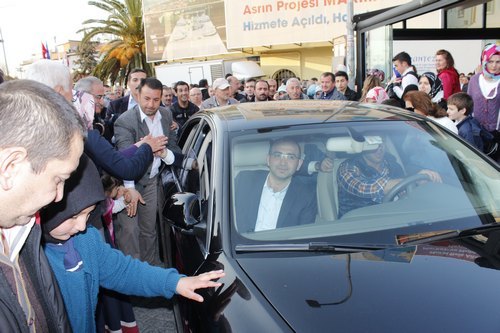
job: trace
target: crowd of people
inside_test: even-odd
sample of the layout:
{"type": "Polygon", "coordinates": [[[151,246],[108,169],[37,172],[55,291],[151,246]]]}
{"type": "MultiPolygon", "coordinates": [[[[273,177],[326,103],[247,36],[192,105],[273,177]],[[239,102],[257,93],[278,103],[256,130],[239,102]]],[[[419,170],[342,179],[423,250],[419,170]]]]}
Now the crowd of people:
{"type": "MultiPolygon", "coordinates": [[[[452,55],[446,50],[436,51],[436,72],[417,73],[408,53],[402,52],[393,57],[394,74],[388,79],[382,70],[370,69],[360,89],[351,89],[345,68],[310,79],[290,78],[281,81],[251,78],[242,81],[231,74],[214,80],[210,86],[205,78],[195,85],[180,80],[170,88],[138,67],[128,74],[126,95],[120,87],[107,85],[97,77],[88,76],[73,84],[69,69],[58,61],[40,60],[31,65],[24,80],[0,81],[0,199],[0,259],[0,331],[18,332],[39,331],[44,332],[69,331],[86,332],[137,328],[130,301],[123,295],[172,297],[176,293],[197,301],[203,301],[195,289],[219,286],[214,280],[224,276],[223,271],[214,271],[194,277],[185,277],[174,269],[166,269],[158,249],[157,222],[162,220],[163,197],[161,179],[170,165],[192,170],[198,169],[197,161],[183,154],[177,143],[178,135],[189,118],[201,110],[234,104],[298,99],[357,101],[390,105],[403,108],[429,118],[457,134],[498,162],[499,118],[500,47],[490,43],[482,52],[480,65],[474,75],[458,74],[452,55]]],[[[273,162],[280,163],[284,160],[291,164],[288,182],[301,165],[300,148],[294,141],[274,142],[275,154],[269,156],[271,170],[258,176],[262,183],[268,178],[273,179],[273,162]]],[[[339,173],[346,184],[350,184],[352,170],[366,168],[366,160],[376,160],[380,150],[341,166],[339,173]]],[[[288,223],[276,217],[270,225],[259,210],[253,209],[253,218],[246,223],[249,230],[264,230],[288,223]]],[[[237,182],[248,184],[247,189],[257,184],[254,178],[242,173],[237,182]]],[[[387,180],[400,177],[400,169],[387,167],[387,180]]],[[[314,217],[315,205],[310,203],[303,221],[314,217]]],[[[283,190],[288,184],[275,182],[269,193],[283,190]]],[[[317,169],[332,169],[326,158],[317,164],[317,169]]],[[[341,214],[353,208],[349,206],[355,200],[347,200],[341,214]]],[[[249,209],[249,204],[238,204],[241,209],[249,209]]],[[[308,186],[297,182],[289,186],[308,186]]],[[[431,171],[423,170],[436,180],[431,171]]]]}

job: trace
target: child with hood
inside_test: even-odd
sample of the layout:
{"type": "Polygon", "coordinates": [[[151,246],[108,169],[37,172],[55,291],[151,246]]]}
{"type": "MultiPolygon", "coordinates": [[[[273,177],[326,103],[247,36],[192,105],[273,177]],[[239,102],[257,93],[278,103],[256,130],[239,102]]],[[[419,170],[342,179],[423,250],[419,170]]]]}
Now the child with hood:
{"type": "Polygon", "coordinates": [[[222,270],[209,272],[193,277],[187,277],[179,274],[177,270],[154,267],[124,254],[106,244],[97,229],[87,225],[87,220],[98,202],[105,199],[102,185],[98,171],[91,160],[83,153],[78,168],[66,183],[63,200],[49,205],[40,212],[45,243],[44,249],[61,290],[73,332],[96,332],[95,315],[99,286],[125,294],[148,297],[159,296],[170,298],[176,293],[199,302],[203,301],[202,296],[194,292],[196,289],[219,286],[222,284],[210,281],[225,276],[222,270]]]}

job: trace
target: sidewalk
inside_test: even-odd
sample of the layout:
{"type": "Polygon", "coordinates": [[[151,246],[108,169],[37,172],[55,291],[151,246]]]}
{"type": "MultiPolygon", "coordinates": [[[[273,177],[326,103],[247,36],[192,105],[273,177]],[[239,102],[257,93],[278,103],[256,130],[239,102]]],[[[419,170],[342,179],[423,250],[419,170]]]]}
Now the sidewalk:
{"type": "Polygon", "coordinates": [[[161,297],[151,298],[146,298],[132,297],[131,301],[132,301],[134,312],[140,333],[176,333],[174,318],[171,302],[167,299],[161,297]]]}

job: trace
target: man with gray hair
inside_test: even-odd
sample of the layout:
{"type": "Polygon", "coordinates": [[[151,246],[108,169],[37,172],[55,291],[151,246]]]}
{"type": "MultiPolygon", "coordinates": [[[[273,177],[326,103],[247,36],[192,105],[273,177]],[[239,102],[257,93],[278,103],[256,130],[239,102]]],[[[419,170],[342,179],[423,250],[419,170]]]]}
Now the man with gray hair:
{"type": "Polygon", "coordinates": [[[94,98],[95,106],[95,113],[99,115],[103,111],[104,105],[104,99],[105,95],[104,90],[104,86],[102,81],[96,77],[92,76],[88,76],[83,78],[76,82],[74,89],[77,91],[84,92],[91,94],[94,98]]]}
{"type": "Polygon", "coordinates": [[[307,95],[302,92],[301,82],[296,78],[289,78],[286,82],[286,94],[281,97],[280,100],[308,100],[309,98],[307,95]]]}
{"type": "Polygon", "coordinates": [[[46,59],[41,59],[31,64],[25,72],[25,78],[45,84],[52,88],[58,93],[64,96],[68,101],[72,101],[73,97],[72,90],[72,78],[69,69],[63,64],[58,61],[46,59]]]}
{"type": "Polygon", "coordinates": [[[15,80],[0,84],[0,166],[0,224],[0,332],[71,332],[70,326],[59,289],[41,246],[41,229],[39,224],[35,223],[37,212],[52,201],[58,201],[62,199],[65,181],[77,167],[82,153],[86,131],[83,123],[72,105],[64,97],[45,85],[34,81],[26,80],[15,80]]]}

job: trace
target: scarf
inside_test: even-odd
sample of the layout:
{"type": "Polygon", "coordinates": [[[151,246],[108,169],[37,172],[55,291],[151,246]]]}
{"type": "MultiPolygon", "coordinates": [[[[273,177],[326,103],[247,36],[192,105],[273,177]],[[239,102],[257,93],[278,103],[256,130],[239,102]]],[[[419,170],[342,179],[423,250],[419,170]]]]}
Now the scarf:
{"type": "Polygon", "coordinates": [[[367,94],[365,99],[374,99],[377,104],[381,104],[384,101],[388,99],[389,99],[389,97],[384,88],[380,87],[375,87],[371,89],[370,89],[367,94]]]}
{"type": "Polygon", "coordinates": [[[73,104],[79,114],[83,120],[88,130],[89,129],[93,129],[93,123],[95,112],[95,103],[92,95],[88,93],[81,91],[73,91],[73,104]]]}
{"type": "Polygon", "coordinates": [[[56,244],[52,243],[47,243],[46,246],[55,249],[55,250],[64,254],[64,266],[66,271],[71,272],[75,272],[80,270],[83,266],[83,262],[79,253],[74,247],[74,243],[72,238],[71,238],[63,243],[56,244]]]}
{"type": "Polygon", "coordinates": [[[496,81],[500,80],[500,72],[494,73],[490,73],[487,69],[487,65],[491,58],[495,55],[500,55],[500,46],[499,46],[495,44],[489,44],[483,49],[481,57],[482,72],[485,78],[489,79],[493,79],[496,81]]]}
{"type": "Polygon", "coordinates": [[[431,87],[431,89],[428,95],[432,98],[431,99],[435,97],[439,92],[443,90],[442,83],[440,79],[434,73],[430,72],[426,72],[421,75],[421,77],[426,77],[428,80],[431,87]]]}

